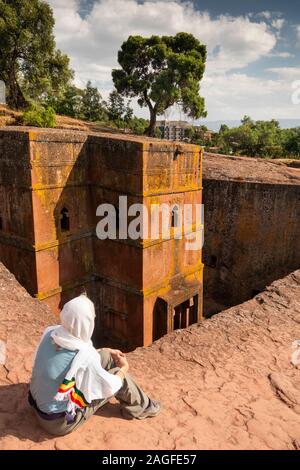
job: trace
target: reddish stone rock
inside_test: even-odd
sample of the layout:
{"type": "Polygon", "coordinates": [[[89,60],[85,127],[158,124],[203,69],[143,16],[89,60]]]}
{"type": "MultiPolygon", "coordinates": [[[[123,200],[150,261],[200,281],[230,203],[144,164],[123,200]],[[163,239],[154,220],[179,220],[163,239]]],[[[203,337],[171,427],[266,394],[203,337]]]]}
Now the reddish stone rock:
{"type": "Polygon", "coordinates": [[[6,342],[8,350],[6,363],[0,369],[0,449],[264,449],[299,449],[300,435],[299,412],[299,393],[300,385],[299,372],[291,363],[292,343],[300,337],[300,270],[283,279],[275,282],[264,292],[254,299],[186,329],[169,334],[147,348],[139,348],[128,355],[131,373],[150,395],[162,401],[162,412],[157,418],[141,421],[128,421],[121,418],[118,405],[114,400],[95,415],[77,432],[65,437],[55,438],[46,435],[37,425],[27,404],[26,395],[30,376],[28,362],[38,342],[43,329],[53,322],[52,314],[44,304],[31,298],[4,267],[0,264],[0,340],[6,342]]]}
{"type": "MultiPolygon", "coordinates": [[[[157,240],[147,237],[134,240],[129,237],[101,240],[96,235],[96,227],[101,218],[95,214],[100,204],[112,204],[120,213],[119,196],[126,196],[128,201],[127,211],[132,204],[143,204],[148,210],[149,228],[153,205],[169,204],[169,226],[172,221],[171,210],[176,206],[201,204],[202,190],[202,151],[199,146],[139,137],[102,133],[92,134],[74,131],[24,128],[0,128],[0,260],[11,270],[30,293],[46,303],[57,313],[64,302],[79,294],[84,288],[95,303],[97,313],[95,338],[100,345],[100,336],[113,336],[128,349],[149,344],[174,328],[187,326],[200,320],[202,316],[203,267],[200,248],[186,251],[187,238],[176,239],[174,226],[170,231],[170,237],[163,237],[160,225],[157,240]]],[[[195,218],[186,229],[199,233],[202,229],[196,223],[195,218]]]]}

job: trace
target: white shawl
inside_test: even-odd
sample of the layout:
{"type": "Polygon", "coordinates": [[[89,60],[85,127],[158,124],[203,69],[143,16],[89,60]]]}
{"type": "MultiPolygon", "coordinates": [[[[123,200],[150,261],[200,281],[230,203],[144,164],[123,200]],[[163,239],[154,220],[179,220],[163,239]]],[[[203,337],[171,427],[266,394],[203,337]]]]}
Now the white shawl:
{"type": "Polygon", "coordinates": [[[59,347],[74,351],[79,350],[74,358],[62,384],[61,384],[55,397],[57,401],[68,400],[68,413],[75,415],[76,408],[81,409],[89,405],[93,400],[110,398],[122,387],[122,381],[120,377],[112,374],[103,369],[101,365],[99,354],[93,346],[91,339],[94,328],[95,311],[93,303],[84,295],[82,295],[73,299],[65,304],[61,312],[61,325],[53,327],[51,335],[52,339],[59,347]]]}

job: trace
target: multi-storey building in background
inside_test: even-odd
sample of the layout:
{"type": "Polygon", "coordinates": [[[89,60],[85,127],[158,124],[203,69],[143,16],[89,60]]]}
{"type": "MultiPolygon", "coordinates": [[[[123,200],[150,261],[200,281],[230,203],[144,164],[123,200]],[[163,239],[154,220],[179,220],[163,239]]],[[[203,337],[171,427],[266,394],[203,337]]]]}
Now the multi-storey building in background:
{"type": "Polygon", "coordinates": [[[176,121],[160,120],[162,121],[157,121],[156,126],[160,131],[161,137],[162,139],[171,140],[179,140],[181,141],[185,139],[186,135],[186,130],[193,127],[192,125],[185,121],[176,121]]]}
{"type": "Polygon", "coordinates": [[[162,120],[156,122],[156,128],[159,129],[161,138],[163,139],[175,141],[189,141],[188,130],[192,130],[196,133],[197,138],[203,140],[203,144],[206,142],[210,142],[215,132],[208,129],[204,126],[196,126],[191,124],[186,121],[172,121],[162,120]]]}

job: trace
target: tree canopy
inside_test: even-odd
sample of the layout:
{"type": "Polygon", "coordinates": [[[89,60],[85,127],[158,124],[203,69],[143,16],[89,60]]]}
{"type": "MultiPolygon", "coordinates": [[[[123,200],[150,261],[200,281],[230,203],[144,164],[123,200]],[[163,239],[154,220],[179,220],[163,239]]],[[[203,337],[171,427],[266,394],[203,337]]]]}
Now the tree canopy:
{"type": "Polygon", "coordinates": [[[220,145],[229,149],[238,154],[251,156],[253,157],[258,156],[271,157],[282,156],[283,151],[281,144],[281,130],[278,121],[273,120],[269,121],[253,121],[247,116],[245,116],[242,121],[242,125],[236,128],[230,129],[223,129],[220,133],[220,145]]]}
{"type": "Polygon", "coordinates": [[[105,105],[103,101],[102,97],[98,89],[92,86],[91,81],[88,81],[86,87],[83,91],[82,98],[82,107],[81,111],[83,119],[91,121],[102,121],[105,117],[105,105]]]}
{"type": "Polygon", "coordinates": [[[206,116],[204,99],[200,95],[200,82],[205,71],[206,55],[206,46],[200,43],[193,35],[181,32],[173,36],[153,36],[146,38],[139,36],[131,36],[122,44],[121,49],[118,53],[118,61],[121,67],[112,71],[113,82],[118,92],[127,97],[137,97],[140,106],[149,108],[150,116],[150,122],[148,130],[148,135],[154,135],[157,115],[161,114],[168,108],[176,103],[180,105],[187,116],[194,118],[198,118],[206,116]]]}
{"type": "Polygon", "coordinates": [[[131,107],[130,108],[130,103],[126,103],[123,97],[115,89],[110,93],[107,105],[107,111],[109,120],[113,121],[117,123],[128,123],[132,119],[133,115],[133,111],[131,107]]]}
{"type": "Polygon", "coordinates": [[[84,89],[79,88],[70,84],[60,96],[48,95],[40,102],[44,107],[51,107],[56,113],[78,119],[101,122],[101,124],[106,124],[120,129],[129,128],[136,134],[143,135],[149,124],[147,120],[134,116],[130,103],[125,101],[123,97],[115,90],[111,92],[107,102],[104,101],[98,89],[92,86],[90,80],[84,89]]]}
{"type": "Polygon", "coordinates": [[[220,153],[229,154],[242,155],[252,157],[265,157],[270,158],[291,157],[300,158],[300,128],[285,129],[281,129],[278,121],[275,120],[265,121],[260,120],[256,121],[252,120],[248,115],[242,119],[240,127],[230,128],[226,125],[221,126],[219,132],[214,134],[212,138],[207,140],[197,133],[193,133],[190,140],[201,145],[205,145],[208,149],[212,147],[220,153]]]}
{"type": "Polygon", "coordinates": [[[26,106],[28,98],[37,98],[46,93],[61,93],[73,76],[73,72],[69,69],[69,58],[57,49],[53,33],[54,21],[52,10],[46,1],[36,0],[0,0],[0,78],[6,85],[8,92],[7,101],[10,106],[16,108],[21,108],[26,106]]]}

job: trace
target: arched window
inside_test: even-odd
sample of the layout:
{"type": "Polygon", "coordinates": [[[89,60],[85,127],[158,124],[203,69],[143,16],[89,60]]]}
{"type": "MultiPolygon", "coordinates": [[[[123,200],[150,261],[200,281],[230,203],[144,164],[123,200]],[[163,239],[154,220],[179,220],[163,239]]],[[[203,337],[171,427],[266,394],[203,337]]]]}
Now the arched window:
{"type": "Polygon", "coordinates": [[[70,230],[70,225],[69,212],[67,208],[63,208],[60,213],[60,223],[61,231],[65,232],[70,230]]]}
{"type": "Polygon", "coordinates": [[[212,255],[212,257],[211,255],[207,264],[208,266],[212,268],[216,268],[217,266],[217,257],[214,255],[212,255]]]}
{"type": "Polygon", "coordinates": [[[179,207],[176,205],[175,205],[172,210],[171,223],[171,227],[178,227],[179,223],[179,207]]]}

